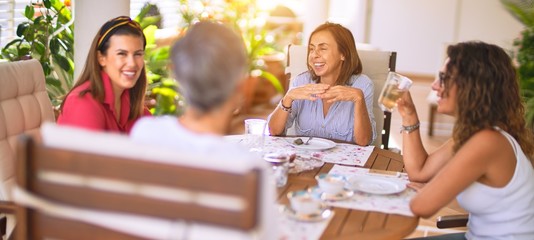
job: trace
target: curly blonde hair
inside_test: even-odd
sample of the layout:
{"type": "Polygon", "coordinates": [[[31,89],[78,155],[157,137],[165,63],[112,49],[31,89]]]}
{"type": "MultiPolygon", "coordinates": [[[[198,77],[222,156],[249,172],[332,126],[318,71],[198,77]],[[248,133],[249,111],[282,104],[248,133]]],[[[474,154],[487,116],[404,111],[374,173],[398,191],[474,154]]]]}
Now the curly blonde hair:
{"type": "Polygon", "coordinates": [[[534,139],[532,131],[526,127],[524,103],[520,95],[519,85],[515,69],[510,58],[503,49],[495,45],[479,42],[463,42],[448,47],[447,52],[449,60],[446,66],[446,77],[443,82],[446,96],[452,84],[457,85],[457,119],[453,129],[454,151],[458,150],[467,140],[477,132],[484,129],[492,129],[496,126],[507,132],[516,139],[523,151],[534,165],[534,139]]]}

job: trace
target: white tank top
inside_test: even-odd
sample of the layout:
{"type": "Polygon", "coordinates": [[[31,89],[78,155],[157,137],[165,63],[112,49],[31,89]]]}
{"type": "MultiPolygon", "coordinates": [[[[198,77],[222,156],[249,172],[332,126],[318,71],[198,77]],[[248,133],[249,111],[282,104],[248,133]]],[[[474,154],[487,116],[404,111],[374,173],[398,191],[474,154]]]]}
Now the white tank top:
{"type": "Polygon", "coordinates": [[[501,188],[492,187],[476,182],[471,185],[456,197],[460,205],[469,212],[468,232],[466,234],[466,239],[534,239],[534,170],[532,165],[514,138],[503,130],[495,128],[506,137],[511,144],[514,150],[517,162],[513,177],[507,185],[501,188]]]}

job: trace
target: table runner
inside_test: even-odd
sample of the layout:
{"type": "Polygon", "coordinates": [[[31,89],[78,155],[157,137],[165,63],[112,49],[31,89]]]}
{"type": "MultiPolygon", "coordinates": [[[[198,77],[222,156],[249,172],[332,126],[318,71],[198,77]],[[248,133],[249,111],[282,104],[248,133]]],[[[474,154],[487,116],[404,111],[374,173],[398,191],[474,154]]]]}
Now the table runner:
{"type": "MultiPolygon", "coordinates": [[[[279,226],[279,240],[308,240],[319,239],[330,222],[333,217],[335,213],[334,213],[326,219],[321,221],[315,222],[304,222],[295,220],[286,215],[281,213],[278,220],[279,226]]],[[[283,208],[281,204],[279,208],[281,212],[283,208]]]]}
{"type": "MultiPolygon", "coordinates": [[[[375,146],[361,146],[345,143],[337,143],[336,146],[330,149],[322,150],[305,150],[295,147],[289,139],[293,139],[295,138],[281,137],[265,136],[263,147],[263,153],[278,152],[291,152],[297,154],[297,160],[318,160],[335,164],[351,165],[360,166],[364,166],[372,152],[375,146]]],[[[246,140],[245,142],[246,135],[233,135],[225,137],[230,141],[238,142],[242,144],[246,145],[246,140]]],[[[323,164],[321,164],[313,167],[319,167],[323,164]]]]}

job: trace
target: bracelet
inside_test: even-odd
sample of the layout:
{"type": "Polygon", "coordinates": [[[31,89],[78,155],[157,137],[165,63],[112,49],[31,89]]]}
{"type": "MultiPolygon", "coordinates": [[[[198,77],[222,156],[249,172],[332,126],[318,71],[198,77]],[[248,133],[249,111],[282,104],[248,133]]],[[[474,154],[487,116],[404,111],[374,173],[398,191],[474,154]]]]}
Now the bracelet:
{"type": "Polygon", "coordinates": [[[282,99],[281,99],[278,105],[279,108],[286,112],[290,113],[292,112],[292,108],[291,106],[289,107],[285,107],[282,102],[284,100],[282,99]]]}
{"type": "Polygon", "coordinates": [[[408,126],[401,126],[400,131],[400,133],[404,132],[406,133],[410,133],[418,129],[419,129],[420,125],[420,122],[417,122],[416,124],[408,126]]]}

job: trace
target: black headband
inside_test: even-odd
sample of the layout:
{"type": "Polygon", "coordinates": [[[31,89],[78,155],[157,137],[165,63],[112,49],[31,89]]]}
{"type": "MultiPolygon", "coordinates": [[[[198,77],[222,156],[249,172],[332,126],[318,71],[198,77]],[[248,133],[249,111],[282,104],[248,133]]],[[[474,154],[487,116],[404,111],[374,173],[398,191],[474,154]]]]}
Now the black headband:
{"type": "Polygon", "coordinates": [[[128,25],[136,29],[140,32],[143,37],[144,43],[146,46],[146,39],[141,28],[140,24],[130,19],[130,17],[125,16],[121,16],[110,20],[103,25],[100,31],[100,37],[97,45],[97,49],[100,49],[105,42],[109,39],[118,28],[119,27],[124,25],[128,25]]]}

